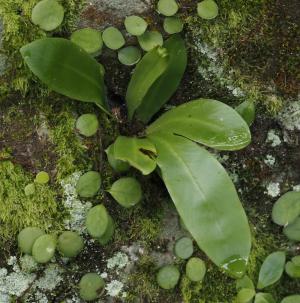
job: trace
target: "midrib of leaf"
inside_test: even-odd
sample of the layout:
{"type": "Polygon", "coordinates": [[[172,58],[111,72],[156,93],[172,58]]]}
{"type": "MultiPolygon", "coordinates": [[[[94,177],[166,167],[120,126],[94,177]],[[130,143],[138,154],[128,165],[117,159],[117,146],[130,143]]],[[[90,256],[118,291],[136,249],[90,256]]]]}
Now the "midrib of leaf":
{"type": "MultiPolygon", "coordinates": [[[[201,186],[197,181],[196,183],[196,179],[193,174],[191,169],[190,169],[188,164],[184,161],[172,146],[166,139],[164,142],[169,148],[169,149],[177,159],[178,160],[182,163],[185,168],[186,172],[191,176],[192,183],[195,185],[202,197],[202,199],[206,201],[205,191],[204,191],[201,186]]],[[[218,222],[216,221],[215,223],[218,229],[220,234],[222,234],[222,229],[218,222]]],[[[212,208],[214,208],[214,211],[217,212],[217,209],[213,206],[215,205],[211,204],[212,208]]]]}

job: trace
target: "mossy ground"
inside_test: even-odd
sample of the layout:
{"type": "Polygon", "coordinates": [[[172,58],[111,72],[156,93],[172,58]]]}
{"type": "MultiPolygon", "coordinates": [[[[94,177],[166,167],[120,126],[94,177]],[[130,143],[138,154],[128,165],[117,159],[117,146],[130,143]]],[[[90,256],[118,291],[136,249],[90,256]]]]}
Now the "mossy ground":
{"type": "MultiPolygon", "coordinates": [[[[188,42],[190,58],[188,70],[182,85],[172,101],[175,105],[201,96],[214,98],[235,105],[247,98],[259,104],[259,114],[252,128],[253,144],[243,151],[229,154],[230,158],[224,165],[240,177],[236,187],[242,190],[241,196],[253,230],[253,248],[248,270],[249,276],[256,282],[260,265],[266,256],[273,251],[285,247],[292,256],[298,248],[286,241],[278,227],[271,223],[270,215],[274,201],[265,194],[265,183],[279,174],[283,179],[283,192],[300,183],[300,176],[293,166],[300,161],[298,146],[283,144],[277,149],[272,150],[266,142],[267,131],[271,128],[281,131],[280,126],[264,113],[264,107],[272,113],[277,112],[285,101],[296,96],[299,91],[297,72],[299,65],[299,46],[297,42],[298,20],[300,9],[295,0],[289,2],[265,0],[218,1],[221,15],[208,23],[194,18],[194,1],[181,1],[183,16],[187,23],[186,38],[188,42]],[[264,165],[263,159],[269,152],[278,160],[274,168],[264,165]],[[234,88],[242,90],[244,95],[233,95],[234,88]]],[[[63,220],[67,214],[61,204],[61,189],[59,182],[74,172],[96,169],[101,171],[105,190],[120,176],[111,170],[106,161],[104,149],[115,140],[118,133],[133,134],[141,130],[143,126],[136,124],[130,126],[125,123],[126,119],[123,96],[128,82],[131,69],[121,66],[110,52],[104,52],[103,56],[112,62],[106,72],[109,94],[117,123],[98,111],[91,105],[71,101],[51,93],[35,79],[24,65],[19,54],[19,48],[28,42],[46,35],[29,21],[32,7],[38,1],[0,0],[0,12],[5,28],[3,46],[10,67],[0,83],[0,222],[6,228],[1,228],[0,237],[2,243],[8,243],[7,249],[0,254],[7,256],[15,252],[15,236],[22,227],[33,224],[53,231],[62,228],[63,220]],[[102,125],[96,136],[90,139],[81,139],[74,129],[75,120],[81,113],[96,112],[102,125]],[[51,176],[50,185],[38,186],[35,196],[25,197],[24,186],[33,181],[35,174],[40,170],[47,170],[51,176]]],[[[65,275],[68,286],[57,289],[49,295],[50,302],[61,302],[66,296],[75,291],[72,283],[80,278],[82,272],[93,271],[95,263],[101,268],[106,257],[133,243],[138,243],[145,250],[128,277],[127,302],[181,302],[214,303],[221,302],[232,303],[236,295],[235,282],[226,276],[199,251],[195,252],[206,261],[208,270],[204,283],[192,283],[184,276],[175,290],[167,292],[159,289],[155,281],[157,262],[152,252],[169,255],[168,244],[172,239],[160,237],[163,221],[165,205],[168,201],[168,195],[160,179],[155,176],[141,177],[133,169],[129,174],[135,176],[142,182],[144,197],[142,204],[126,211],[115,204],[105,191],[90,202],[105,204],[116,221],[117,229],[114,242],[104,248],[92,243],[74,263],[75,275],[73,269],[65,275]]],[[[64,23],[54,35],[67,36],[71,32],[83,1],[63,0],[67,16],[64,23]]],[[[278,299],[300,288],[300,283],[285,276],[280,283],[269,289],[278,299]]],[[[152,14],[148,18],[158,29],[160,20],[152,14]]],[[[176,259],[183,273],[185,263],[176,259]]]]}

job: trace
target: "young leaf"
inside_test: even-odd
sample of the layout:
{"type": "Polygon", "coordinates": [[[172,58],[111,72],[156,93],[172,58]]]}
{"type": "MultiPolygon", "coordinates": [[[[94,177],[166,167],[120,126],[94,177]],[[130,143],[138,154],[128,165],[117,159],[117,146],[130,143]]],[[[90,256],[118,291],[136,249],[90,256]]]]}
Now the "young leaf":
{"type": "Polygon", "coordinates": [[[164,20],[163,26],[166,33],[167,32],[169,34],[173,34],[181,32],[183,29],[183,24],[180,18],[178,17],[166,17],[164,20]]]}
{"type": "Polygon", "coordinates": [[[189,279],[194,282],[202,281],[203,280],[206,273],[206,266],[204,262],[204,261],[199,258],[195,257],[189,259],[186,265],[186,274],[189,279]]]}
{"type": "Polygon", "coordinates": [[[143,35],[146,30],[148,26],[147,22],[142,18],[138,16],[132,15],[134,16],[129,16],[125,18],[124,24],[127,31],[127,32],[131,34],[131,35],[138,36],[143,35]]]}
{"type": "Polygon", "coordinates": [[[193,245],[193,240],[188,237],[182,237],[176,241],[174,248],[174,252],[177,257],[182,259],[186,259],[190,258],[193,253],[194,250],[193,245]]]}
{"type": "Polygon", "coordinates": [[[286,273],[292,278],[300,278],[300,266],[295,265],[293,262],[290,261],[286,263],[285,268],[286,273]]]}
{"type": "Polygon", "coordinates": [[[299,303],[300,301],[300,295],[292,295],[287,297],[286,297],[280,302],[283,303],[299,303]]]}
{"type": "Polygon", "coordinates": [[[85,136],[88,137],[95,135],[98,129],[99,125],[99,123],[96,115],[94,114],[83,114],[77,119],[76,124],[76,128],[79,132],[80,134],[85,136]]]}
{"type": "Polygon", "coordinates": [[[156,134],[158,132],[163,132],[177,134],[197,142],[219,150],[238,150],[248,145],[251,140],[251,136],[249,128],[247,124],[235,110],[223,103],[215,100],[205,99],[198,99],[179,106],[171,110],[164,114],[148,127],[146,131],[148,135],[156,134]]]}
{"type": "Polygon", "coordinates": [[[86,273],[81,279],[79,283],[79,290],[81,299],[85,300],[86,301],[91,301],[96,299],[100,296],[101,292],[105,285],[105,283],[101,276],[100,276],[96,273],[86,273]]]}
{"type": "Polygon", "coordinates": [[[131,137],[119,136],[114,144],[114,156],[116,159],[128,162],[129,164],[139,170],[145,175],[147,175],[154,171],[156,167],[156,162],[153,158],[156,154],[156,150],[154,145],[149,139],[145,138],[140,138],[142,139],[131,137]]]}
{"type": "MultiPolygon", "coordinates": [[[[187,63],[187,53],[184,40],[178,35],[174,35],[165,42],[164,47],[167,51],[168,55],[167,60],[167,67],[148,90],[142,101],[137,109],[136,117],[139,119],[145,123],[149,122],[152,117],[169,100],[175,92],[180,83],[185,71],[187,63]]],[[[141,75],[144,76],[148,71],[144,68],[141,75]]]]}
{"type": "Polygon", "coordinates": [[[255,106],[253,102],[249,101],[245,101],[243,102],[234,109],[243,117],[243,118],[247,123],[250,127],[253,122],[255,118],[255,106]]]}
{"type": "Polygon", "coordinates": [[[77,256],[82,250],[84,246],[84,243],[82,238],[78,233],[70,231],[65,231],[59,236],[57,246],[58,244],[58,249],[63,256],[68,258],[72,258],[77,256]]]}
{"type": "Polygon", "coordinates": [[[104,151],[106,152],[108,161],[110,165],[115,171],[120,173],[127,172],[130,168],[129,162],[128,164],[127,162],[120,160],[116,159],[114,153],[114,144],[112,144],[104,151]]]}
{"type": "Polygon", "coordinates": [[[159,0],[157,5],[157,9],[160,14],[167,16],[172,16],[176,14],[178,10],[178,5],[176,1],[174,0],[159,0]]]}
{"type": "Polygon", "coordinates": [[[161,33],[157,31],[147,31],[141,35],[137,37],[140,46],[144,51],[148,52],[155,48],[163,45],[163,37],[161,33]]]}
{"type": "Polygon", "coordinates": [[[108,191],[118,203],[122,206],[126,208],[129,208],[139,203],[142,198],[142,191],[140,183],[134,178],[130,177],[124,177],[114,182],[110,190],[108,191]]]}
{"type": "Polygon", "coordinates": [[[251,279],[246,275],[242,278],[237,280],[236,283],[236,287],[237,291],[238,291],[244,288],[251,289],[255,289],[254,285],[251,279]]]}
{"type": "Polygon", "coordinates": [[[118,58],[121,63],[125,65],[130,66],[137,64],[140,61],[141,57],[141,50],[138,48],[133,46],[129,46],[124,48],[123,48],[118,51],[118,58]]]}
{"type": "Polygon", "coordinates": [[[272,218],[273,222],[279,225],[285,226],[293,222],[300,214],[300,192],[292,191],[286,193],[277,200],[273,207],[272,212],[272,218]]]}
{"type": "Polygon", "coordinates": [[[125,44],[125,40],[121,32],[116,28],[112,26],[105,29],[102,34],[102,38],[105,45],[109,48],[113,50],[116,50],[120,48],[125,44]]]}
{"type": "Polygon", "coordinates": [[[161,170],[163,179],[180,216],[189,231],[196,241],[199,246],[215,264],[223,268],[229,275],[239,278],[244,275],[251,246],[251,239],[250,230],[245,213],[240,202],[234,186],[230,178],[223,167],[210,153],[193,142],[182,137],[173,135],[155,133],[149,137],[156,147],[158,156],[157,163],[161,170]]]}
{"type": "Polygon", "coordinates": [[[99,173],[94,171],[89,171],[81,176],[78,181],[76,186],[76,190],[79,195],[80,196],[84,198],[90,198],[96,195],[100,188],[101,184],[101,177],[99,173]]]}
{"type": "Polygon", "coordinates": [[[135,111],[140,106],[148,91],[158,78],[163,74],[167,67],[168,60],[167,59],[168,55],[165,49],[158,47],[147,53],[137,65],[132,76],[127,90],[126,97],[129,118],[132,119],[135,111]]]}
{"type": "Polygon", "coordinates": [[[52,258],[54,256],[57,242],[56,237],[53,235],[46,234],[41,236],[34,242],[32,249],[32,255],[36,262],[41,263],[45,263],[49,262],[52,258]]]}
{"type": "Polygon", "coordinates": [[[258,285],[257,286],[258,289],[262,289],[275,283],[279,280],[284,270],[285,262],[285,254],[286,253],[278,251],[280,252],[275,252],[271,254],[267,257],[263,263],[259,273],[258,285]]]}
{"type": "Polygon", "coordinates": [[[283,232],[287,237],[289,239],[292,241],[300,241],[300,216],[297,218],[291,223],[284,227],[283,232]]]}
{"type": "Polygon", "coordinates": [[[110,241],[112,238],[115,231],[115,224],[111,216],[109,214],[108,216],[108,224],[105,232],[101,237],[97,238],[97,239],[102,246],[103,244],[103,246],[110,242],[110,241]]]}
{"type": "Polygon", "coordinates": [[[197,12],[200,17],[207,20],[214,19],[218,14],[218,6],[214,0],[204,0],[200,2],[199,2],[197,6],[197,12]]]}
{"type": "Polygon", "coordinates": [[[276,303],[272,295],[268,293],[257,293],[255,297],[254,303],[276,303]]]}
{"type": "Polygon", "coordinates": [[[249,303],[254,298],[255,294],[255,290],[253,289],[242,288],[238,293],[237,298],[237,302],[240,303],[249,303]]]}
{"type": "Polygon", "coordinates": [[[108,228],[109,222],[109,215],[104,205],[96,205],[89,210],[87,214],[86,220],[86,224],[87,230],[90,235],[95,238],[99,238],[105,235],[106,232],[108,228]]]}
{"type": "Polygon", "coordinates": [[[93,102],[103,109],[107,108],[105,97],[105,93],[102,68],[98,62],[78,46],[67,39],[59,38],[44,38],[35,41],[22,47],[20,51],[24,60],[34,74],[51,89],[72,99],[87,102],[93,102]]]}
{"type": "Polygon", "coordinates": [[[170,289],[174,288],[177,284],[179,280],[180,276],[180,273],[177,267],[173,265],[168,265],[163,267],[158,271],[156,279],[159,286],[164,289],[170,289]]]}
{"type": "Polygon", "coordinates": [[[27,227],[23,229],[22,229],[18,235],[18,245],[21,251],[22,252],[26,254],[31,254],[32,252],[32,248],[35,241],[41,236],[45,234],[45,232],[39,228],[37,227],[27,227]]]}

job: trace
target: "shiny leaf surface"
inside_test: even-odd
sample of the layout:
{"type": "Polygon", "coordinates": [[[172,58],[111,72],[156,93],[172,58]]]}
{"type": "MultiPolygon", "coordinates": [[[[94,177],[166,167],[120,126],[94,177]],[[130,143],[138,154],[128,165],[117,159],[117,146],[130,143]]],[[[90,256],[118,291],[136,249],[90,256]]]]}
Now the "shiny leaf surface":
{"type": "Polygon", "coordinates": [[[144,97],[142,102],[136,113],[137,118],[146,123],[150,120],[155,113],[170,99],[175,92],[180,83],[186,68],[187,62],[187,52],[185,46],[184,40],[178,35],[174,35],[165,42],[164,46],[167,50],[168,55],[167,62],[167,67],[166,69],[148,91],[144,97]]]}
{"type": "Polygon", "coordinates": [[[196,241],[199,246],[215,264],[221,267],[230,275],[237,278],[241,278],[244,274],[251,247],[251,238],[250,231],[246,216],[238,197],[234,186],[230,178],[223,167],[210,153],[193,142],[179,136],[155,133],[149,137],[156,147],[158,156],[157,161],[162,173],[162,177],[164,181],[178,212],[187,228],[196,241]]]}
{"type": "Polygon", "coordinates": [[[34,74],[51,89],[70,98],[81,101],[88,102],[93,102],[102,108],[106,108],[104,92],[103,72],[101,65],[80,47],[68,40],[61,38],[44,38],[35,41],[22,47],[20,51],[26,63],[34,74]]]}
{"type": "Polygon", "coordinates": [[[119,136],[114,144],[114,157],[118,160],[126,161],[132,166],[139,170],[145,175],[147,175],[154,171],[156,167],[156,162],[154,158],[153,158],[156,153],[155,147],[151,141],[147,138],[143,138],[139,139],[140,138],[131,137],[119,136]]]}
{"type": "Polygon", "coordinates": [[[238,150],[248,145],[251,140],[251,135],[247,124],[243,119],[235,110],[223,103],[215,100],[205,99],[199,99],[186,103],[171,110],[164,114],[148,127],[146,131],[149,136],[158,132],[162,132],[178,134],[197,142],[219,150],[238,150]]]}

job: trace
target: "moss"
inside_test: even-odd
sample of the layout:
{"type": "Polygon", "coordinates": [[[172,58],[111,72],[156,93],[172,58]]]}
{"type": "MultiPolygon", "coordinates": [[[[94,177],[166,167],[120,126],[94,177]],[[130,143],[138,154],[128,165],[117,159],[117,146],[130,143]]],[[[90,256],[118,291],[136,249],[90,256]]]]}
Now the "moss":
{"type": "Polygon", "coordinates": [[[0,237],[0,242],[3,243],[14,238],[19,231],[24,227],[29,226],[35,226],[40,227],[47,231],[50,230],[57,230],[61,228],[61,213],[57,203],[57,197],[54,189],[49,185],[40,185],[36,184],[36,191],[34,195],[30,196],[26,196],[24,192],[25,186],[33,181],[33,176],[28,174],[19,166],[14,164],[10,161],[0,161],[0,177],[1,181],[0,186],[0,220],[1,224],[0,237]]]}
{"type": "MultiPolygon", "coordinates": [[[[41,30],[31,22],[31,13],[32,9],[39,0],[30,0],[26,1],[20,0],[0,0],[0,16],[3,21],[4,30],[3,37],[3,47],[4,53],[9,59],[8,63],[9,67],[5,76],[4,77],[4,84],[2,83],[0,87],[0,91],[3,95],[13,91],[17,91],[24,95],[28,92],[30,86],[31,94],[34,90],[38,96],[47,95],[49,90],[42,86],[31,85],[36,82],[35,78],[29,70],[25,66],[19,51],[22,46],[36,39],[46,36],[46,33],[41,30]]],[[[74,27],[75,22],[85,0],[63,0],[62,3],[66,12],[64,22],[54,33],[59,35],[63,33],[66,34],[70,32],[74,27]]]]}
{"type": "Polygon", "coordinates": [[[244,99],[260,103],[269,110],[271,114],[278,112],[282,106],[283,98],[294,96],[298,93],[297,82],[297,73],[293,71],[300,63],[293,54],[298,52],[293,37],[297,31],[296,21],[291,19],[292,10],[287,10],[286,6],[281,7],[272,0],[260,0],[246,1],[240,0],[236,1],[219,1],[220,15],[212,21],[201,20],[200,18],[187,16],[188,30],[187,34],[189,40],[193,41],[191,49],[192,66],[199,67],[197,72],[205,78],[198,81],[196,90],[198,94],[213,97],[217,97],[235,104],[244,99]],[[291,80],[285,83],[285,87],[282,79],[278,79],[283,72],[291,80]],[[279,14],[284,8],[289,18],[290,24],[279,14]],[[280,23],[282,33],[274,33],[278,27],[276,23],[280,23]],[[295,61],[293,67],[287,66],[286,61],[295,61]],[[280,58],[280,63],[275,65],[272,58],[280,58]],[[282,37],[282,41],[273,39],[274,36],[282,37]],[[284,60],[277,52],[284,52],[284,60]],[[290,47],[290,54],[287,47],[290,47]],[[281,49],[278,45],[283,45],[281,49]]]}

